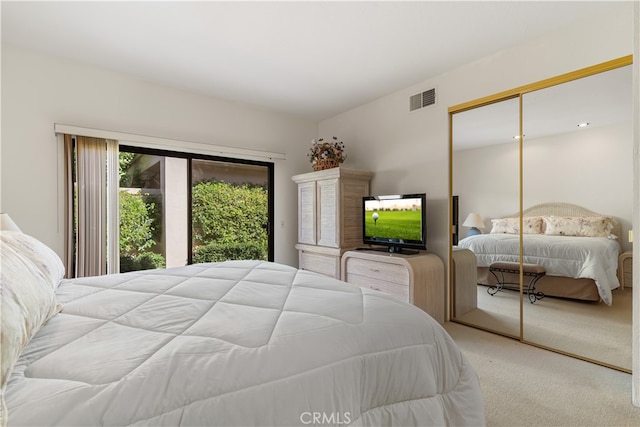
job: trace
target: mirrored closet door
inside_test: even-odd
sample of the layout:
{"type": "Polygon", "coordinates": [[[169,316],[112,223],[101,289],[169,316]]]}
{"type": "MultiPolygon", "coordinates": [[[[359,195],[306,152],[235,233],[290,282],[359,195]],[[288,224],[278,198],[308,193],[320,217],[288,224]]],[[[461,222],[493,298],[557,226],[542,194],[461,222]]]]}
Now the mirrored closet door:
{"type": "Polygon", "coordinates": [[[450,197],[458,196],[459,241],[450,249],[451,320],[516,338],[522,341],[626,371],[631,371],[631,290],[628,283],[622,289],[619,278],[625,275],[621,261],[630,256],[631,244],[628,237],[632,212],[632,89],[631,60],[629,56],[450,108],[450,197]]]}
{"type": "MultiPolygon", "coordinates": [[[[523,303],[523,340],[631,371],[632,295],[631,287],[622,288],[617,277],[619,255],[632,249],[628,238],[632,209],[632,65],[622,67],[524,94],[522,98],[523,126],[523,208],[548,204],[545,214],[556,213],[554,217],[543,217],[543,244],[557,246],[558,251],[549,252],[568,277],[589,276],[593,279],[565,279],[546,277],[539,281],[539,290],[548,296],[533,304],[523,303]],[[578,264],[568,251],[585,251],[590,259],[578,264]],[[564,266],[559,259],[566,255],[569,262],[564,266]]],[[[540,263],[539,256],[545,256],[524,245],[524,262],[540,263]]]]}
{"type": "MultiPolygon", "coordinates": [[[[514,136],[519,134],[519,98],[512,98],[463,111],[453,116],[452,149],[452,193],[458,196],[459,241],[452,254],[455,265],[455,280],[452,291],[456,302],[453,308],[455,319],[462,323],[480,327],[503,334],[516,337],[520,337],[520,307],[518,291],[491,294],[495,290],[487,286],[493,277],[488,270],[489,257],[477,257],[477,244],[492,244],[473,237],[474,233],[482,234],[488,232],[492,225],[489,219],[506,212],[517,212],[519,208],[519,152],[518,143],[514,136]]],[[[520,257],[515,249],[513,261],[518,261],[520,257]]]]}

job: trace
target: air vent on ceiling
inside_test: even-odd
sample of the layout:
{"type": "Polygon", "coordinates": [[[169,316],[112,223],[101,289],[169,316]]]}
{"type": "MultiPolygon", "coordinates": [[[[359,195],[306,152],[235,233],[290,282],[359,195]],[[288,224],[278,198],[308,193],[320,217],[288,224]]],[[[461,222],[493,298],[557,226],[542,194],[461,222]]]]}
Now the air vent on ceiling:
{"type": "Polygon", "coordinates": [[[427,106],[434,105],[436,101],[436,92],[435,88],[417,94],[410,97],[410,111],[414,111],[423,108],[427,106]]]}

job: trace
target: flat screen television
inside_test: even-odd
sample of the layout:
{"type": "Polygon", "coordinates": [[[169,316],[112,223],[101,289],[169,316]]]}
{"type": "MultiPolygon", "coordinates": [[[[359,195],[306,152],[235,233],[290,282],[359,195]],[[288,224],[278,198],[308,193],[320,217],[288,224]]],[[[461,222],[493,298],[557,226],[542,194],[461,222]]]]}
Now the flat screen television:
{"type": "Polygon", "coordinates": [[[384,250],[397,253],[410,253],[414,250],[425,250],[427,234],[426,225],[426,194],[415,194],[369,196],[363,197],[363,220],[362,224],[363,238],[363,243],[382,246],[384,250]]]}

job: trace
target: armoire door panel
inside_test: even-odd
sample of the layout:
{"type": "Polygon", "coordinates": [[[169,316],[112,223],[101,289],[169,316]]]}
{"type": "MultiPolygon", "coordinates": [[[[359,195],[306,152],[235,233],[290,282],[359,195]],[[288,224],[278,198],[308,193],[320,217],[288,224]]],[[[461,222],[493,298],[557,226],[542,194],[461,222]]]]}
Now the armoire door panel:
{"type": "Polygon", "coordinates": [[[298,242],[303,244],[316,245],[316,186],[315,182],[305,182],[299,184],[298,189],[298,242]]]}

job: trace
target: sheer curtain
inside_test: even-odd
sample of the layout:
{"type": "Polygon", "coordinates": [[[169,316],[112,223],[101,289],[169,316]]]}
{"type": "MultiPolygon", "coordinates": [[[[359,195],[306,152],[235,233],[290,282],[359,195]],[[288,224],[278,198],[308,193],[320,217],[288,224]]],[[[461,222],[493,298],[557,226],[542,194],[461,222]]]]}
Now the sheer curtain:
{"type": "Polygon", "coordinates": [[[67,265],[67,271],[75,271],[75,277],[85,277],[119,272],[119,264],[118,243],[119,239],[118,198],[118,141],[98,138],[65,135],[65,168],[67,179],[66,203],[67,225],[65,261],[67,265]],[[73,162],[73,143],[75,139],[75,198],[74,195],[73,162]]]}

